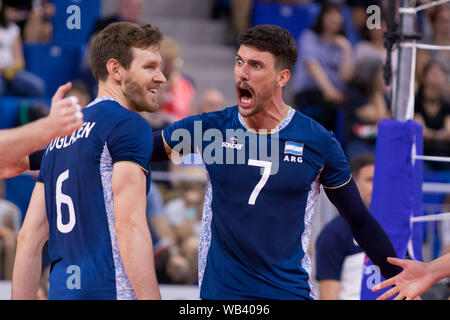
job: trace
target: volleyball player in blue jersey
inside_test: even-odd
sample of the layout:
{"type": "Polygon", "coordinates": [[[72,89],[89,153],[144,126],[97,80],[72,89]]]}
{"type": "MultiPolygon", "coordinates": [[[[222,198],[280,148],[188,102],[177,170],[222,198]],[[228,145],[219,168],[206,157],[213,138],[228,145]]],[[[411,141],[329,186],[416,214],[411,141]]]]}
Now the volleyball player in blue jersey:
{"type": "Polygon", "coordinates": [[[152,151],[151,127],[136,111],[157,111],[156,95],[158,88],[165,80],[160,68],[159,44],[162,36],[158,30],[149,25],[141,26],[126,22],[111,24],[95,38],[91,50],[91,61],[93,72],[99,83],[98,98],[83,110],[84,120],[82,127],[69,136],[57,138],[47,146],[42,159],[39,181],[35,186],[23,226],[19,234],[17,251],[13,274],[12,295],[14,299],[32,299],[36,297],[40,277],[42,248],[47,239],[51,263],[49,286],[49,299],[159,299],[160,295],[155,273],[151,237],[146,220],[146,196],[150,183],[150,172],[149,163],[152,151]]]}
{"type": "Polygon", "coordinates": [[[380,268],[383,275],[395,275],[400,269],[386,263],[386,257],[396,254],[385,232],[367,210],[352,179],[346,158],[339,144],[333,135],[316,122],[284,103],[282,93],[288,81],[297,58],[296,42],[287,31],[277,26],[264,25],[255,27],[240,36],[240,47],[237,53],[234,71],[238,101],[237,106],[227,108],[222,111],[201,114],[183,119],[163,130],[162,135],[155,133],[155,159],[164,158],[164,154],[199,152],[203,157],[209,176],[203,216],[199,261],[199,282],[201,286],[200,296],[204,299],[313,299],[310,280],[311,264],[307,252],[311,230],[311,219],[318,197],[320,184],[325,188],[327,195],[350,225],[354,238],[380,268]],[[213,140],[221,140],[219,144],[214,145],[213,140]]]}
{"type": "MultiPolygon", "coordinates": [[[[284,103],[282,94],[297,58],[295,39],[281,27],[264,25],[255,27],[240,36],[240,47],[237,53],[234,71],[239,104],[224,110],[185,118],[154,134],[153,160],[164,160],[176,153],[184,154],[201,151],[209,176],[203,215],[199,254],[199,270],[200,296],[204,299],[313,299],[310,277],[311,265],[307,252],[311,229],[311,219],[318,196],[320,184],[324,186],[326,194],[350,226],[353,236],[360,246],[380,269],[383,276],[388,279],[400,272],[401,268],[389,264],[385,258],[397,256],[388,236],[368,211],[351,176],[349,166],[341,147],[333,135],[316,122],[284,103]]],[[[31,169],[39,169],[39,162],[31,159],[31,169]]]]}

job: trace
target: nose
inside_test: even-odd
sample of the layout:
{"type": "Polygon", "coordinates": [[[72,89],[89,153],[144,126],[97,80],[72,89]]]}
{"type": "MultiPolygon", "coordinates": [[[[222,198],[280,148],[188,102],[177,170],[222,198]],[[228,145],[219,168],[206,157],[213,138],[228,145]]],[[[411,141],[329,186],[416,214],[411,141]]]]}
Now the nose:
{"type": "Polygon", "coordinates": [[[162,71],[160,70],[162,69],[158,69],[158,71],[154,78],[154,82],[160,83],[161,84],[166,82],[166,79],[162,71]]]}
{"type": "Polygon", "coordinates": [[[237,80],[244,81],[248,81],[249,79],[249,72],[248,67],[246,64],[242,64],[244,65],[236,66],[236,72],[237,80]]]}

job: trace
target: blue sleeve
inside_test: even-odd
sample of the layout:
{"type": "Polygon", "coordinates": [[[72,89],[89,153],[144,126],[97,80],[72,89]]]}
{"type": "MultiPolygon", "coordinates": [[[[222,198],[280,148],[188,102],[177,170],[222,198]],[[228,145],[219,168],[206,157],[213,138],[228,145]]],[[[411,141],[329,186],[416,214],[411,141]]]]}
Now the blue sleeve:
{"type": "Polygon", "coordinates": [[[119,162],[130,162],[136,164],[148,174],[150,171],[150,161],[153,145],[152,131],[150,126],[147,121],[135,113],[132,117],[128,117],[118,123],[111,132],[107,139],[108,151],[109,149],[113,164],[119,162]]]}
{"type": "Polygon", "coordinates": [[[336,220],[332,220],[329,224],[326,225],[319,235],[316,242],[316,280],[325,280],[327,279],[340,281],[342,268],[345,257],[345,251],[346,249],[341,237],[336,220]]]}
{"type": "Polygon", "coordinates": [[[336,139],[333,133],[329,131],[329,140],[324,146],[326,149],[325,153],[326,153],[325,165],[319,179],[324,188],[329,189],[333,189],[338,188],[343,186],[349,182],[351,178],[351,173],[349,165],[346,157],[342,148],[340,144],[336,139]]]}
{"type": "Polygon", "coordinates": [[[41,162],[43,156],[45,152],[45,149],[41,149],[29,155],[29,160],[30,170],[40,170],[41,162]]]}
{"type": "Polygon", "coordinates": [[[202,115],[195,115],[183,119],[174,123],[163,130],[162,134],[165,144],[178,153],[184,155],[195,152],[196,148],[201,146],[202,142],[203,130],[203,120],[202,115]]]}
{"type": "Polygon", "coordinates": [[[325,190],[329,199],[336,207],[341,215],[346,221],[350,227],[353,236],[358,244],[373,262],[373,263],[379,267],[383,276],[387,279],[396,275],[402,271],[402,268],[388,263],[386,257],[398,257],[389,238],[381,226],[370,213],[362,200],[355,182],[352,180],[342,188],[330,189],[325,190]]]}

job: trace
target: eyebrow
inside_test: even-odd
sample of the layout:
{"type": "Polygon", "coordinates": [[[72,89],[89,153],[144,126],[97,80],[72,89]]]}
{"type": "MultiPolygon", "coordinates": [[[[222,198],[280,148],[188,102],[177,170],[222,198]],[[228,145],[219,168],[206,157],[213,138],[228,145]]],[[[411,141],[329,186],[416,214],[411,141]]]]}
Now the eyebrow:
{"type": "MultiPolygon", "coordinates": [[[[263,66],[265,65],[264,62],[260,61],[261,60],[249,59],[248,62],[250,64],[261,64],[259,65],[263,66]]],[[[236,54],[236,59],[239,59],[244,60],[241,56],[237,55],[236,54]]]]}

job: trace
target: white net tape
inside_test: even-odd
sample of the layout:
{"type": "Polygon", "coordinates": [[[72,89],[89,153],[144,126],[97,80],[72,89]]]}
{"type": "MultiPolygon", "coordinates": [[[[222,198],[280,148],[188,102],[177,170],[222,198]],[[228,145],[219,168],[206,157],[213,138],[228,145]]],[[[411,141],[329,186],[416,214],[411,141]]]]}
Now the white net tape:
{"type": "Polygon", "coordinates": [[[411,218],[411,222],[415,223],[418,222],[422,222],[441,221],[450,220],[450,212],[446,213],[445,213],[430,215],[417,217],[413,217],[411,218]]]}
{"type": "Polygon", "coordinates": [[[450,2],[450,0],[437,0],[439,1],[435,1],[422,5],[412,8],[399,8],[399,13],[412,14],[417,14],[417,12],[421,11],[437,6],[445,4],[450,2]]]}

